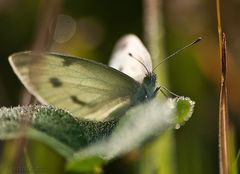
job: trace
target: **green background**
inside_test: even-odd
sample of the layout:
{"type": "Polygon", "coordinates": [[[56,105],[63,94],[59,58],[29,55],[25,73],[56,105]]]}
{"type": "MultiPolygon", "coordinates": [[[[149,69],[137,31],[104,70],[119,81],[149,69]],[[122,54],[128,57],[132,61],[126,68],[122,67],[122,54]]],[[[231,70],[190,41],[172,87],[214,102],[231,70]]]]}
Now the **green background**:
{"type": "MultiPolygon", "coordinates": [[[[164,47],[166,56],[181,48],[200,36],[204,39],[197,45],[184,51],[172,60],[165,62],[163,66],[167,69],[168,85],[170,90],[180,95],[192,97],[190,98],[196,102],[196,106],[192,119],[182,128],[174,132],[176,144],[176,154],[177,172],[180,174],[192,173],[196,174],[209,173],[209,174],[218,173],[218,105],[220,77],[220,62],[218,50],[217,25],[215,7],[215,1],[202,0],[196,1],[187,0],[181,1],[168,1],[162,1],[162,11],[159,11],[163,18],[164,38],[164,47]]],[[[144,41],[144,33],[143,10],[145,8],[140,0],[125,0],[117,1],[105,0],[101,1],[93,0],[84,1],[74,0],[66,0],[62,2],[59,14],[70,15],[76,26],[73,36],[63,43],[56,42],[50,35],[50,50],[92,59],[105,63],[109,60],[114,44],[122,35],[129,33],[133,33],[137,35],[144,41]]],[[[20,102],[22,86],[10,67],[7,59],[9,55],[15,52],[32,49],[35,42],[37,32],[41,23],[41,16],[43,16],[50,6],[42,6],[43,2],[36,0],[4,0],[0,2],[0,106],[17,106],[20,102]]],[[[222,2],[222,10],[223,30],[226,31],[228,48],[228,67],[229,105],[231,120],[236,130],[236,140],[239,141],[240,109],[240,81],[239,77],[240,73],[239,49],[240,43],[239,33],[240,27],[238,10],[240,7],[240,1],[233,1],[222,2]]],[[[121,173],[129,165],[125,164],[127,160],[124,158],[112,162],[106,167],[106,171],[113,171],[121,173]]],[[[1,158],[1,162],[6,162],[11,150],[12,141],[0,142],[1,158]],[[7,142],[8,146],[4,146],[7,142]]],[[[47,158],[56,166],[61,166],[51,170],[61,170],[63,166],[63,159],[53,152],[47,158]]],[[[50,153],[48,148],[43,145],[36,145],[36,150],[32,149],[38,155],[50,153]]],[[[44,160],[46,156],[42,157],[41,165],[49,165],[44,160]]]]}

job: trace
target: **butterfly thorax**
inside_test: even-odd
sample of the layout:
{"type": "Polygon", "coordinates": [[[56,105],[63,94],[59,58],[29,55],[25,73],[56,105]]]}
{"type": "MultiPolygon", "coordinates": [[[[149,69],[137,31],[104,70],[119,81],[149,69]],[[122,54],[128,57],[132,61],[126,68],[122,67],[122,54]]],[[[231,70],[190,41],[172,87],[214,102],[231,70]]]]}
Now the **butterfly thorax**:
{"type": "Polygon", "coordinates": [[[135,95],[134,104],[137,104],[142,102],[153,98],[154,96],[155,98],[156,92],[156,74],[154,73],[148,73],[144,78],[142,83],[137,91],[137,95],[135,95]]]}
{"type": "Polygon", "coordinates": [[[142,85],[145,90],[146,93],[145,98],[150,99],[154,97],[155,97],[156,87],[156,74],[154,73],[149,73],[144,77],[142,85]]]}

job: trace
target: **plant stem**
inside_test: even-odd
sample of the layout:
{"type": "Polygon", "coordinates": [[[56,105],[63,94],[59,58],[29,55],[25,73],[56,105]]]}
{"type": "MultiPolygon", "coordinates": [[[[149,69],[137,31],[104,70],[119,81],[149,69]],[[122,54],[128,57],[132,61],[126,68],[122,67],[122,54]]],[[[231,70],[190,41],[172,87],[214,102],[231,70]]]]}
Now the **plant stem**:
{"type": "Polygon", "coordinates": [[[216,8],[218,28],[219,49],[220,58],[222,67],[221,78],[221,82],[219,108],[219,156],[220,174],[228,174],[230,170],[229,169],[229,164],[230,160],[229,155],[229,126],[229,122],[227,94],[226,76],[227,66],[226,42],[226,38],[225,33],[222,32],[221,12],[220,5],[220,0],[216,0],[216,8]]]}
{"type": "MultiPolygon", "coordinates": [[[[149,49],[153,61],[153,65],[155,65],[155,66],[163,60],[165,56],[163,42],[164,44],[164,34],[162,8],[162,1],[160,0],[143,0],[144,16],[144,30],[145,40],[149,49]]],[[[161,68],[158,68],[156,73],[158,78],[158,80],[157,78],[158,83],[164,83],[165,86],[167,86],[166,66],[162,65],[161,64],[161,68]]]]}
{"type": "Polygon", "coordinates": [[[31,158],[30,160],[29,155],[27,149],[24,149],[24,156],[26,168],[29,174],[35,174],[34,171],[33,166],[31,162],[31,158]]]}
{"type": "MultiPolygon", "coordinates": [[[[170,130],[164,133],[161,138],[143,148],[140,161],[140,166],[139,173],[144,174],[162,173],[167,174],[172,174],[176,173],[175,169],[176,169],[173,156],[175,149],[175,144],[173,134],[174,133],[170,130]]],[[[164,33],[163,23],[162,4],[162,0],[143,0],[144,16],[144,29],[145,39],[151,55],[153,60],[153,65],[157,66],[156,65],[163,60],[165,54],[164,53],[163,41],[164,33]]],[[[162,65],[160,69],[159,67],[156,72],[157,76],[157,80],[158,84],[162,84],[167,87],[167,79],[166,66],[162,65]]]]}
{"type": "Polygon", "coordinates": [[[229,137],[228,139],[229,134],[228,113],[228,106],[227,95],[226,76],[227,63],[226,60],[226,40],[225,35],[223,32],[222,48],[222,65],[221,84],[220,94],[219,113],[219,158],[220,170],[220,174],[228,174],[229,172],[229,137]]]}
{"type": "Polygon", "coordinates": [[[220,0],[216,0],[216,6],[217,20],[218,37],[219,41],[219,46],[220,60],[222,56],[222,47],[221,49],[222,45],[222,30],[221,17],[220,2],[220,0]]]}

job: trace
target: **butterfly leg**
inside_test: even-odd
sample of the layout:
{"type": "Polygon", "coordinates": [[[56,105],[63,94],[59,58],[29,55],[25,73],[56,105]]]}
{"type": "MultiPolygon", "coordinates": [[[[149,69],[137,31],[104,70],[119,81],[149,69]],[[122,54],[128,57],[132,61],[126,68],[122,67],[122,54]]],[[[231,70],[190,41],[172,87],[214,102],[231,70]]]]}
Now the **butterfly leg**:
{"type": "Polygon", "coordinates": [[[181,97],[180,96],[170,91],[170,90],[163,86],[158,87],[159,89],[162,92],[163,95],[168,98],[170,95],[169,94],[171,94],[172,96],[174,96],[174,97],[181,97]],[[166,92],[168,92],[166,93],[166,92]],[[168,94],[167,94],[168,93],[168,94]]]}
{"type": "Polygon", "coordinates": [[[157,92],[160,90],[161,91],[161,89],[160,89],[161,87],[157,87],[154,92],[154,96],[156,96],[157,92]]]}

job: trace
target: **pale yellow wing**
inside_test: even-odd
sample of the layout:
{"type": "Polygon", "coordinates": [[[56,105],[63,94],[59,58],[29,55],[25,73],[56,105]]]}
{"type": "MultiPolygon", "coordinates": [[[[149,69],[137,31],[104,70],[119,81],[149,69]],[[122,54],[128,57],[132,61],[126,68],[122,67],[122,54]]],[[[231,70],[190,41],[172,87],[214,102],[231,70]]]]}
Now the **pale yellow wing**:
{"type": "Polygon", "coordinates": [[[134,96],[139,88],[140,84],[128,76],[110,67],[90,60],[52,53],[21,52],[12,55],[9,59],[11,65],[17,75],[26,88],[41,102],[44,104],[51,104],[61,108],[66,109],[78,117],[94,120],[104,120],[111,113],[117,109],[121,108],[125,108],[131,105],[134,96]]]}

